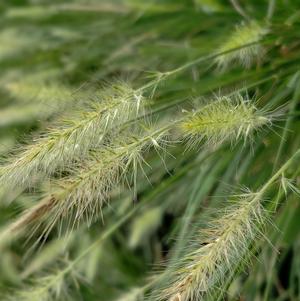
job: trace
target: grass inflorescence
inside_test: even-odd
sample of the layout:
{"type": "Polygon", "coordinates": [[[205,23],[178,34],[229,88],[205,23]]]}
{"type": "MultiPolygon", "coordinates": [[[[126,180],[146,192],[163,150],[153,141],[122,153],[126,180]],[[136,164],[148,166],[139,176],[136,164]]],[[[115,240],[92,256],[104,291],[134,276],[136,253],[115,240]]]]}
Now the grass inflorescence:
{"type": "Polygon", "coordinates": [[[250,139],[253,132],[259,130],[261,127],[271,125],[271,116],[256,107],[255,101],[245,98],[240,94],[235,94],[232,96],[220,96],[210,102],[206,105],[197,109],[192,112],[180,123],[179,127],[191,146],[196,145],[204,141],[206,145],[214,147],[226,141],[230,141],[233,143],[241,138],[250,139]]]}
{"type": "MultiPolygon", "coordinates": [[[[189,148],[204,141],[205,145],[216,146],[228,141],[236,141],[240,138],[247,139],[254,130],[266,125],[270,125],[270,117],[257,109],[249,100],[245,100],[239,95],[221,97],[191,113],[184,114],[172,122],[159,124],[155,128],[141,125],[142,131],[135,129],[136,125],[117,133],[113,139],[91,150],[82,159],[73,162],[74,166],[65,166],[66,176],[52,180],[45,197],[18,219],[7,229],[8,233],[16,233],[31,224],[46,224],[45,233],[49,232],[58,221],[67,220],[70,229],[84,218],[90,225],[95,217],[101,216],[103,205],[109,200],[112,189],[128,182],[130,172],[134,181],[133,186],[136,186],[137,168],[143,169],[145,162],[143,155],[149,148],[153,148],[159,153],[169,145],[179,143],[170,137],[171,132],[179,129],[180,139],[189,148]],[[141,132],[133,135],[134,131],[141,132]]],[[[133,187],[134,192],[137,187],[133,187]]]]}
{"type": "Polygon", "coordinates": [[[169,276],[170,282],[158,294],[157,300],[179,301],[196,300],[201,300],[205,297],[212,295],[214,291],[221,290],[228,273],[233,270],[240,258],[244,256],[249,247],[249,243],[261,235],[261,228],[264,224],[266,219],[266,213],[259,200],[255,197],[247,196],[236,204],[227,209],[216,219],[211,222],[206,229],[202,229],[193,240],[192,251],[188,251],[185,257],[181,259],[179,265],[174,267],[173,274],[169,276]]]}
{"type": "Polygon", "coordinates": [[[239,64],[247,68],[257,61],[262,58],[264,51],[263,47],[260,43],[263,37],[268,33],[268,29],[263,25],[261,25],[254,21],[237,26],[235,32],[233,32],[219,49],[218,52],[221,53],[225,52],[231,49],[236,49],[235,51],[218,56],[215,60],[218,68],[219,69],[224,71],[230,67],[234,64],[239,64]],[[248,48],[243,46],[249,44],[248,48]]]}
{"type": "Polygon", "coordinates": [[[29,145],[11,162],[1,167],[1,179],[2,185],[7,185],[12,189],[18,186],[30,186],[31,182],[40,178],[46,175],[50,175],[56,171],[64,168],[76,161],[77,158],[84,158],[90,149],[96,147],[101,144],[109,132],[112,134],[118,126],[136,116],[142,108],[143,104],[143,96],[134,94],[136,93],[127,85],[123,84],[118,85],[116,84],[106,89],[92,100],[89,104],[90,109],[85,112],[81,112],[79,117],[75,119],[65,120],[60,127],[50,129],[50,131],[40,138],[38,138],[36,143],[29,145]]]}

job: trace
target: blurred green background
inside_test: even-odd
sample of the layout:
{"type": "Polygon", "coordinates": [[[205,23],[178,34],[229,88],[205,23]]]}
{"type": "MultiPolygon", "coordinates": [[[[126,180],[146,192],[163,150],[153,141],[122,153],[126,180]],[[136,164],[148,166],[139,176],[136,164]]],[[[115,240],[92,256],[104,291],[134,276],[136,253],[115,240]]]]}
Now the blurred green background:
{"type": "MultiPolygon", "coordinates": [[[[129,190],[116,189],[108,206],[103,211],[103,222],[100,217],[89,229],[84,224],[66,237],[59,237],[55,231],[41,244],[34,246],[37,233],[20,238],[8,244],[0,240],[0,300],[74,300],[101,301],[115,300],[124,301],[143,300],[164,261],[176,254],[181,254],[199,224],[204,224],[214,214],[214,210],[224,206],[228,196],[247,187],[253,191],[259,188],[281,164],[299,148],[300,24],[300,2],[296,0],[242,0],[238,2],[250,18],[266,25],[271,30],[262,43],[265,50],[262,60],[249,69],[237,65],[224,72],[219,72],[213,60],[209,59],[194,63],[187,68],[157,85],[156,89],[149,92],[148,107],[155,119],[170,119],[178,108],[184,109],[215,94],[224,94],[236,91],[245,91],[262,106],[272,109],[284,106],[284,115],[269,129],[261,132],[252,143],[239,143],[235,146],[225,145],[214,152],[204,149],[184,152],[183,146],[172,147],[165,159],[167,170],[162,166],[160,158],[153,152],[148,153],[145,171],[150,181],[141,173],[135,198],[129,190]],[[274,9],[272,18],[265,17],[274,9]],[[52,291],[44,298],[44,291],[52,291]]],[[[136,88],[169,71],[215,52],[244,20],[231,1],[211,0],[123,0],[73,1],[12,0],[0,2],[0,154],[3,160],[25,143],[30,143],[60,118],[69,114],[88,99],[104,83],[110,83],[120,79],[129,82],[136,88]]],[[[257,241],[250,267],[235,274],[225,296],[225,300],[281,300],[300,300],[300,216],[299,195],[274,187],[267,197],[279,203],[273,222],[266,233],[270,243],[257,241]]],[[[0,225],[3,230],[18,214],[35,203],[39,196],[39,188],[9,193],[0,187],[0,225]]],[[[294,166],[291,178],[295,188],[299,183],[298,166],[294,166]]]]}

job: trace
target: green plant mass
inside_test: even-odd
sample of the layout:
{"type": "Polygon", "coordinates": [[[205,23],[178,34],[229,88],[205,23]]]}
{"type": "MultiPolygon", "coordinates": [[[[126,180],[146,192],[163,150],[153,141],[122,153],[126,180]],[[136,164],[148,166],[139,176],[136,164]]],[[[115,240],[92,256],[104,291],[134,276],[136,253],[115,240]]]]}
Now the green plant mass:
{"type": "Polygon", "coordinates": [[[300,1],[286,0],[13,0],[0,2],[0,301],[300,301],[300,1]]]}

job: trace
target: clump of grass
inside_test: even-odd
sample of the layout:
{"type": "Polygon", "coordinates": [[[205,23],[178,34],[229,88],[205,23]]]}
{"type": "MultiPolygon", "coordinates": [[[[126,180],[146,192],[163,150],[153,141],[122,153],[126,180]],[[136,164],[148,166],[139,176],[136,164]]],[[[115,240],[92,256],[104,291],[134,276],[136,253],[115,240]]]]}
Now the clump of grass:
{"type": "Polygon", "coordinates": [[[135,301],[143,299],[158,285],[151,300],[162,299],[169,301],[221,300],[227,290],[226,300],[281,299],[297,299],[299,292],[299,266],[295,250],[299,247],[295,229],[299,215],[297,201],[299,168],[296,162],[275,178],[271,175],[283,159],[299,148],[298,129],[299,71],[298,14],[296,1],[249,1],[244,8],[235,0],[228,2],[216,0],[168,1],[161,5],[156,1],[124,0],[115,2],[104,0],[99,4],[54,5],[50,2],[39,5],[33,1],[7,1],[0,5],[1,23],[0,67],[3,72],[0,79],[1,108],[0,135],[1,152],[9,158],[0,169],[1,204],[16,200],[9,206],[3,206],[0,211],[0,254],[0,300],[80,300],[95,301],[99,299],[135,301]],[[246,90],[262,99],[260,103],[240,95],[219,96],[187,113],[175,114],[176,106],[196,95],[207,95],[212,91],[227,91],[233,89],[246,90]],[[286,259],[276,263],[276,257],[264,244],[261,231],[268,225],[268,214],[279,208],[275,223],[282,220],[282,245],[278,244],[278,233],[266,234],[283,256],[289,255],[288,278],[285,272],[286,259]],[[98,95],[87,82],[110,81],[119,76],[131,78],[137,90],[122,84],[110,86],[98,95]],[[255,189],[265,181],[269,183],[258,192],[240,196],[224,210],[221,193],[227,201],[237,184],[255,189]],[[141,121],[145,99],[144,95],[152,98],[150,116],[168,122],[147,130],[141,121]],[[289,108],[288,119],[282,132],[276,115],[266,109],[284,106],[289,108]],[[22,146],[10,155],[6,153],[29,129],[35,135],[26,147],[22,146]],[[147,277],[148,268],[168,258],[171,262],[164,272],[154,277],[147,277]],[[237,275],[252,254],[260,257],[259,264],[251,265],[248,277],[237,275]],[[60,114],[69,116],[40,134],[36,133],[60,114]],[[163,165],[159,157],[161,149],[170,144],[171,157],[165,155],[163,165]],[[66,242],[65,236],[57,239],[53,227],[62,234],[66,228],[73,243],[66,242]],[[278,180],[281,185],[279,190],[274,186],[264,196],[263,189],[278,180]],[[37,241],[43,240],[38,253],[34,247],[27,253],[26,248],[37,241]],[[151,79],[142,78],[140,70],[151,70],[154,75],[151,79]],[[103,214],[104,222],[86,227],[82,220],[90,224],[103,214]],[[256,141],[250,150],[237,140],[256,141]],[[190,225],[195,221],[207,225],[202,231],[190,225]],[[228,34],[226,27],[236,21],[237,29],[228,34]],[[276,134],[271,129],[262,135],[255,133],[276,125],[276,134]],[[66,267],[56,260],[60,257],[69,260],[66,267]],[[80,86],[88,93],[87,97],[79,95],[80,86]],[[236,147],[218,147],[227,141],[236,147]],[[234,296],[228,288],[234,278],[234,296]],[[68,232],[80,223],[82,230],[68,232]],[[129,190],[134,189],[134,205],[129,190]],[[24,235],[29,243],[22,245],[24,235]],[[250,20],[262,20],[265,14],[265,23],[250,20]],[[69,89],[77,92],[70,97],[69,89]],[[241,16],[248,22],[241,24],[241,16]],[[244,70],[255,65],[255,70],[244,70]],[[73,105],[79,96],[81,102],[73,105]],[[137,174],[139,166],[145,169],[137,174]],[[213,215],[206,215],[212,209],[213,215]]]}
{"type": "Polygon", "coordinates": [[[255,104],[255,102],[247,98],[243,98],[242,94],[235,94],[232,96],[224,96],[218,97],[213,101],[205,106],[199,108],[188,114],[185,118],[179,125],[180,130],[185,137],[190,147],[197,145],[202,142],[209,146],[215,147],[226,141],[236,142],[241,138],[249,139],[252,134],[263,126],[267,125],[271,125],[271,116],[262,110],[258,109],[255,104]]]}
{"type": "Polygon", "coordinates": [[[249,23],[238,26],[233,34],[218,49],[218,53],[226,52],[216,57],[215,62],[218,68],[223,71],[227,69],[234,64],[239,64],[244,67],[248,68],[256,61],[261,58],[264,52],[263,48],[259,42],[268,32],[267,28],[254,21],[249,22],[249,23]],[[231,51],[227,53],[227,51],[231,51]]]}

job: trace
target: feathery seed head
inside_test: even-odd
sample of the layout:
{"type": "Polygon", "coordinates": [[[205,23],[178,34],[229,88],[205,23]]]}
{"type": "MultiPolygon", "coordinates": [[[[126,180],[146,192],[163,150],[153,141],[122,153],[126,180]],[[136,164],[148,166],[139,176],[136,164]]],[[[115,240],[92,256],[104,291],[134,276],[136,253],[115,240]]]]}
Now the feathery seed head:
{"type": "Polygon", "coordinates": [[[55,207],[50,211],[50,225],[55,224],[57,220],[65,216],[66,211],[74,219],[73,223],[78,223],[83,217],[90,223],[96,215],[98,217],[104,203],[108,201],[111,189],[124,182],[128,171],[132,171],[133,175],[137,173],[137,168],[143,164],[145,160],[143,154],[152,146],[157,149],[164,141],[165,133],[158,130],[148,129],[148,131],[136,135],[132,134],[111,146],[94,151],[91,157],[85,162],[83,162],[79,171],[76,169],[72,172],[70,177],[63,182],[60,180],[57,184],[62,190],[53,196],[58,200],[55,207]]]}
{"type": "Polygon", "coordinates": [[[220,55],[215,59],[218,69],[225,70],[229,67],[234,63],[238,63],[247,68],[249,68],[255,60],[262,56],[263,52],[263,48],[258,42],[268,33],[268,29],[259,25],[257,22],[252,21],[248,24],[244,24],[237,27],[236,30],[220,48],[219,48],[217,53],[221,53],[233,50],[233,51],[220,55]]]}
{"type": "Polygon", "coordinates": [[[225,281],[227,274],[235,268],[236,264],[248,251],[249,244],[261,233],[261,228],[266,222],[266,214],[264,209],[261,205],[260,200],[251,195],[239,201],[237,204],[226,210],[222,216],[211,223],[207,229],[198,234],[203,238],[196,237],[192,249],[173,269],[168,277],[168,282],[163,290],[158,293],[158,299],[166,301],[179,301],[201,300],[205,296],[209,296],[210,293],[225,281]]]}
{"type": "Polygon", "coordinates": [[[126,182],[127,173],[130,171],[136,176],[138,166],[142,166],[145,161],[143,154],[152,146],[157,150],[161,149],[164,143],[164,138],[167,134],[168,130],[156,129],[149,129],[140,134],[129,134],[120,141],[110,146],[104,146],[97,150],[90,152],[89,157],[73,168],[69,168],[67,177],[60,179],[52,184],[49,195],[36,205],[28,210],[7,229],[6,233],[17,233],[29,225],[38,226],[42,224],[44,230],[43,234],[47,235],[56,224],[67,220],[67,229],[76,225],[83,219],[90,223],[92,222],[95,216],[99,216],[103,205],[109,198],[112,189],[126,182]]]}
{"type": "Polygon", "coordinates": [[[208,145],[215,147],[226,141],[234,142],[241,138],[248,138],[256,130],[257,130],[264,125],[270,124],[270,118],[264,112],[259,110],[252,101],[245,99],[239,94],[236,94],[232,96],[222,96],[210,103],[188,114],[179,125],[179,129],[188,141],[189,146],[194,146],[204,141],[208,145]]]}
{"type": "Polygon", "coordinates": [[[81,113],[79,118],[69,121],[64,121],[60,127],[50,130],[48,134],[38,139],[36,143],[27,147],[15,160],[1,168],[0,182],[6,186],[13,188],[18,186],[25,187],[31,185],[35,175],[39,175],[40,177],[50,175],[59,169],[61,170],[68,166],[79,158],[85,158],[91,148],[97,147],[103,142],[104,138],[114,134],[120,125],[136,116],[142,110],[144,102],[143,96],[137,93],[126,84],[111,85],[111,87],[98,95],[97,99],[90,102],[91,109],[81,113]]]}

